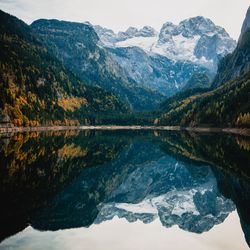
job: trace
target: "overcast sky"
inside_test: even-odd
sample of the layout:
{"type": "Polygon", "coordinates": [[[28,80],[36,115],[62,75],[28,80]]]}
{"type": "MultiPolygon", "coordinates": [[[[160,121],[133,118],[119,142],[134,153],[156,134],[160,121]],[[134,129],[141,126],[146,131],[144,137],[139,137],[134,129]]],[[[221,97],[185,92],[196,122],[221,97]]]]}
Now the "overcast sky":
{"type": "Polygon", "coordinates": [[[169,21],[177,24],[182,20],[191,17],[201,15],[209,18],[215,23],[225,28],[232,37],[237,39],[247,10],[250,4],[250,0],[66,0],[0,0],[0,9],[17,16],[29,24],[34,20],[41,18],[53,18],[74,21],[88,21],[94,24],[98,24],[112,29],[116,31],[125,29],[130,26],[134,26],[139,28],[145,25],[150,25],[159,30],[164,22],[169,21]]]}

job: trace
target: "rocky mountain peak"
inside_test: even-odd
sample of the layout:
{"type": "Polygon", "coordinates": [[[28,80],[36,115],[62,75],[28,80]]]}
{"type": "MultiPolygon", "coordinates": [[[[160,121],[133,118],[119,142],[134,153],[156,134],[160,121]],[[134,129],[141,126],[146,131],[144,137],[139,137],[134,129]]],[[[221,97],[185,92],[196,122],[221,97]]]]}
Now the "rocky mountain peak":
{"type": "Polygon", "coordinates": [[[130,27],[124,32],[127,33],[127,34],[132,36],[135,35],[138,31],[138,29],[134,27],[130,27]]]}
{"type": "Polygon", "coordinates": [[[136,36],[140,37],[138,36],[145,37],[152,37],[157,35],[158,34],[157,32],[153,27],[149,26],[145,26],[141,29],[140,29],[136,35],[136,36]]]}
{"type": "Polygon", "coordinates": [[[93,26],[100,39],[102,43],[107,45],[116,42],[116,35],[113,30],[106,28],[103,27],[99,25],[94,25],[96,26],[93,26]]]}
{"type": "Polygon", "coordinates": [[[150,26],[144,26],[141,30],[133,27],[128,28],[125,32],[120,32],[117,34],[111,33],[106,31],[102,33],[96,30],[101,40],[107,47],[120,48],[138,47],[142,49],[150,55],[160,55],[174,61],[188,61],[200,66],[205,67],[213,73],[217,72],[217,66],[220,59],[235,49],[236,43],[222,27],[216,26],[210,19],[200,16],[184,19],[183,21],[176,25],[171,22],[164,23],[159,33],[150,26]]]}
{"type": "Polygon", "coordinates": [[[138,29],[134,27],[130,27],[124,32],[118,32],[117,36],[117,40],[119,41],[123,41],[131,38],[138,37],[153,37],[157,35],[157,31],[153,28],[150,26],[144,26],[143,28],[139,29],[138,29]]]}
{"type": "Polygon", "coordinates": [[[179,25],[179,30],[183,36],[188,38],[191,37],[198,35],[202,35],[205,33],[207,33],[214,32],[216,28],[214,24],[208,19],[203,18],[205,17],[195,17],[182,21],[179,25]]]}
{"type": "Polygon", "coordinates": [[[196,63],[204,65],[209,68],[213,71],[217,71],[217,64],[220,59],[227,54],[233,51],[236,45],[235,41],[233,41],[225,30],[221,27],[217,26],[209,19],[201,16],[191,18],[181,21],[177,26],[170,22],[167,22],[162,26],[157,43],[155,47],[155,51],[159,53],[164,54],[169,58],[176,60],[190,60],[196,63]]]}
{"type": "Polygon", "coordinates": [[[170,40],[172,36],[178,35],[177,26],[170,22],[165,22],[167,23],[164,23],[160,31],[159,37],[159,41],[160,43],[164,43],[168,41],[169,41],[169,38],[170,40]]]}
{"type": "Polygon", "coordinates": [[[124,40],[134,37],[138,31],[138,29],[134,27],[130,27],[124,32],[118,32],[118,39],[120,40],[124,40]]]}

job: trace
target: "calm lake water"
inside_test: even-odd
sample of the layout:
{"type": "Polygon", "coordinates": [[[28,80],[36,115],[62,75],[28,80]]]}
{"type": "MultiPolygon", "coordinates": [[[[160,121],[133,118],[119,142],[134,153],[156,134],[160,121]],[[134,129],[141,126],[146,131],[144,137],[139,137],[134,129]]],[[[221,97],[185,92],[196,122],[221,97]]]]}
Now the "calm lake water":
{"type": "Polygon", "coordinates": [[[250,138],[237,135],[219,134],[200,134],[181,132],[134,131],[68,131],[62,132],[20,133],[0,136],[0,193],[1,197],[0,216],[0,249],[35,249],[39,250],[46,249],[127,250],[164,249],[220,250],[224,249],[231,250],[249,249],[250,243],[250,138]]]}

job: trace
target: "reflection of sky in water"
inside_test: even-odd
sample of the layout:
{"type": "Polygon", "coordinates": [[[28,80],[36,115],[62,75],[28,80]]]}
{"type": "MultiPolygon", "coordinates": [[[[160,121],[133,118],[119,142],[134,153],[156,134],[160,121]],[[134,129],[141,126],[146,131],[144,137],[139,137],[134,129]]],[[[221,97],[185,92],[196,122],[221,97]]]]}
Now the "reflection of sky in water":
{"type": "Polygon", "coordinates": [[[224,223],[216,226],[208,232],[201,234],[190,233],[182,230],[175,226],[171,228],[166,228],[162,227],[160,221],[156,220],[149,224],[144,224],[139,221],[130,224],[126,220],[115,217],[113,220],[104,222],[98,225],[93,225],[89,228],[84,228],[65,230],[61,230],[54,232],[39,232],[30,227],[3,242],[0,249],[11,249],[26,250],[30,249],[37,250],[47,249],[58,250],[70,249],[79,250],[129,250],[159,250],[163,249],[180,250],[186,250],[190,249],[195,250],[240,250],[249,249],[244,239],[241,228],[239,219],[237,213],[233,211],[227,218],[224,223]]]}

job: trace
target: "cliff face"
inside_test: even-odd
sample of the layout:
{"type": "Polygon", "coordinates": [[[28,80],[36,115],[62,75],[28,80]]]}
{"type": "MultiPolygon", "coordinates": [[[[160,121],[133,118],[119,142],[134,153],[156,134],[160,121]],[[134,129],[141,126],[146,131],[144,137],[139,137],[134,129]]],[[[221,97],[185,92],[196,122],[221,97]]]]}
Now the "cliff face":
{"type": "Polygon", "coordinates": [[[246,31],[250,28],[250,6],[247,11],[245,19],[242,26],[241,33],[239,38],[239,42],[242,38],[242,37],[246,31]]]}
{"type": "Polygon", "coordinates": [[[249,31],[250,25],[250,6],[247,11],[246,16],[241,29],[241,32],[236,49],[233,52],[222,59],[219,65],[217,74],[215,78],[212,86],[217,87],[236,77],[245,73],[250,69],[250,29],[249,31]]]}

